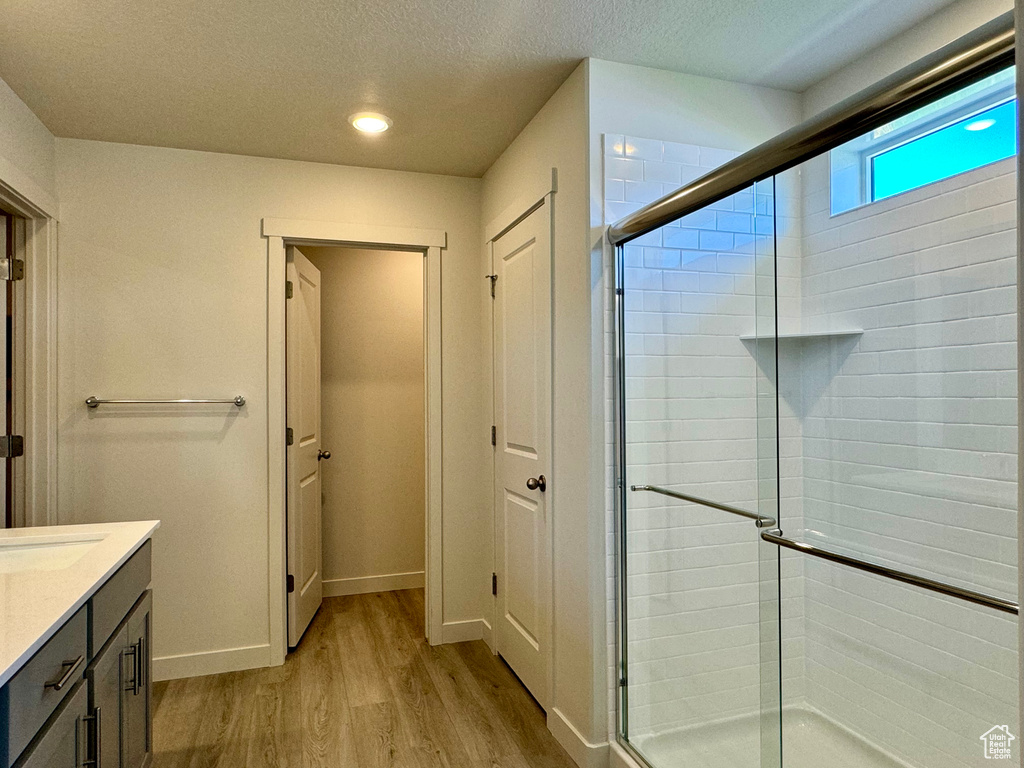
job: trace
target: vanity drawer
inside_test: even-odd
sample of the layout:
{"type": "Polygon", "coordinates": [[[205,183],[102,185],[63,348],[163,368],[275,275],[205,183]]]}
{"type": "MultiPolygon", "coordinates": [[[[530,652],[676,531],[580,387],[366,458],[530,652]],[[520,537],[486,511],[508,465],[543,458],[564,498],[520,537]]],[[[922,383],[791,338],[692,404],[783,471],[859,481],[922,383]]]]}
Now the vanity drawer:
{"type": "Polygon", "coordinates": [[[40,732],[18,761],[16,768],[78,768],[86,765],[87,751],[87,687],[84,681],[80,681],[45,728],[40,732]]]}
{"type": "Polygon", "coordinates": [[[9,768],[23,751],[60,703],[82,677],[87,664],[87,609],[83,607],[18,671],[0,691],[0,723],[5,725],[4,732],[0,734],[0,751],[4,751],[0,766],[9,768]]]}
{"type": "Polygon", "coordinates": [[[147,540],[131,557],[99,590],[92,598],[90,602],[89,648],[90,658],[101,649],[150,584],[151,578],[151,541],[147,540]]]}

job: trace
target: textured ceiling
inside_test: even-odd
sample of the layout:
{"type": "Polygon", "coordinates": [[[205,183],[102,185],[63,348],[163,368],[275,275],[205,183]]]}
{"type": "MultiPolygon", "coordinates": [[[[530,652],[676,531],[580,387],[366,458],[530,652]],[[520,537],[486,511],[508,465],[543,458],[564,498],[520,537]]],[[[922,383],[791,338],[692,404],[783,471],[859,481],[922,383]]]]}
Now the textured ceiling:
{"type": "Polygon", "coordinates": [[[469,176],[481,175],[583,58],[588,56],[799,91],[951,0],[420,0],[35,0],[3,0],[0,27],[0,75],[56,135],[61,136],[469,176]],[[394,129],[376,138],[355,134],[345,117],[359,110],[383,111],[394,120],[394,129]]]}

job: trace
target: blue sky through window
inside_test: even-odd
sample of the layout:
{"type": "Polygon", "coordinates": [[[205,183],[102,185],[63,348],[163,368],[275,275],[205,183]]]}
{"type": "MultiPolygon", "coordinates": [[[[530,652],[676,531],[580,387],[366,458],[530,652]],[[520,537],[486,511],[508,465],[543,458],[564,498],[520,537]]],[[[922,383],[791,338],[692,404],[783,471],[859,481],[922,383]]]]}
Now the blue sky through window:
{"type": "Polygon", "coordinates": [[[871,157],[871,200],[884,199],[999,160],[1014,156],[1017,152],[1017,101],[1011,100],[871,157]]]}

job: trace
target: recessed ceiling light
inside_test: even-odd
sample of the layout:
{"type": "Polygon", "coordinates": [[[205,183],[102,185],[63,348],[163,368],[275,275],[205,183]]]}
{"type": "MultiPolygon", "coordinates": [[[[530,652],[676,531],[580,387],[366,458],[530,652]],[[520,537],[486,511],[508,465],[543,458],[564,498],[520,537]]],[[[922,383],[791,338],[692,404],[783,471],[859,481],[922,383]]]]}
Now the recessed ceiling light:
{"type": "Polygon", "coordinates": [[[993,126],[997,122],[993,119],[982,119],[970,123],[965,126],[965,129],[969,131],[980,131],[985,130],[993,126]]]}
{"type": "Polygon", "coordinates": [[[351,115],[349,118],[350,123],[358,130],[365,133],[381,133],[389,129],[392,125],[391,119],[384,115],[379,113],[369,112],[362,112],[351,115]]]}

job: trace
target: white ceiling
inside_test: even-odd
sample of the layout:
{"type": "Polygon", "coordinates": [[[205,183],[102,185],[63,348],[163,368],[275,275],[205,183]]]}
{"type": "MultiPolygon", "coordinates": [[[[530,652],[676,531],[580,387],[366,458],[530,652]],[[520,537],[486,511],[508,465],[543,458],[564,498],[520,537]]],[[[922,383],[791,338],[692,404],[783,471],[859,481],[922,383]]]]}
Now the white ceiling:
{"type": "Polygon", "coordinates": [[[583,58],[587,56],[800,91],[887,38],[904,30],[951,0],[419,0],[27,0],[3,0],[0,28],[0,74],[55,135],[272,157],[470,176],[481,175],[583,58]],[[345,122],[348,114],[366,109],[387,113],[395,128],[378,138],[359,135],[345,122]]]}

